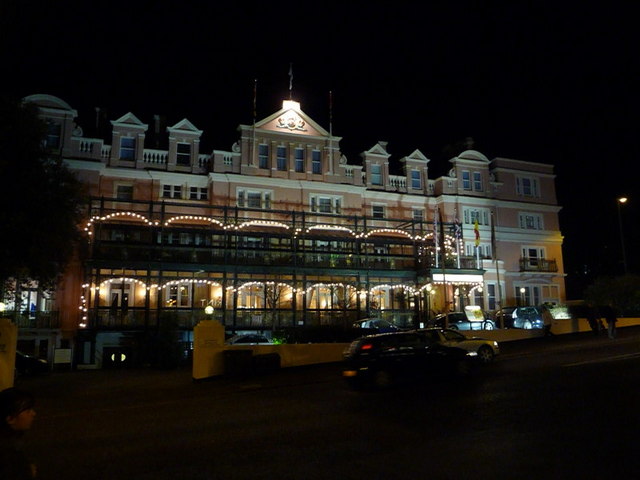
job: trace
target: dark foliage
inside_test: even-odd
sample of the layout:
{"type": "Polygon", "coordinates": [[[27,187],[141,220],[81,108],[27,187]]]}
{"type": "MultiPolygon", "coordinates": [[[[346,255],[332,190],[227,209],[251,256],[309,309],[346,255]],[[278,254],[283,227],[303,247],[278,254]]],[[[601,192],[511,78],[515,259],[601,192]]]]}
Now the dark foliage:
{"type": "Polygon", "coordinates": [[[640,276],[634,275],[626,275],[617,277],[603,277],[599,278],[585,290],[585,300],[589,305],[602,306],[610,305],[615,309],[618,315],[622,316],[631,317],[640,315],[640,276]]]}
{"type": "Polygon", "coordinates": [[[38,119],[35,107],[22,104],[14,99],[0,98],[0,177],[3,183],[3,198],[0,204],[0,223],[2,230],[0,237],[0,282],[10,278],[37,280],[43,287],[51,286],[71,257],[79,237],[80,213],[83,198],[81,184],[65,166],[60,156],[52,156],[45,150],[43,141],[46,131],[44,123],[38,119]]]}

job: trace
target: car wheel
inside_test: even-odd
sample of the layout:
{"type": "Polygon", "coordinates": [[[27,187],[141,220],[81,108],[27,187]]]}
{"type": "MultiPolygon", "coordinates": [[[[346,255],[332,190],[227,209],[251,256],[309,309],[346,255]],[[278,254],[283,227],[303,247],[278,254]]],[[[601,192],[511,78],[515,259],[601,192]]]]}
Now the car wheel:
{"type": "Polygon", "coordinates": [[[380,389],[388,388],[393,385],[393,376],[392,372],[388,369],[383,369],[376,372],[373,378],[373,385],[377,388],[382,388],[380,389]]]}
{"type": "Polygon", "coordinates": [[[485,345],[480,348],[477,353],[478,353],[478,357],[481,362],[481,363],[485,364],[490,363],[493,361],[494,357],[494,353],[492,349],[488,346],[485,345]]]}
{"type": "Polygon", "coordinates": [[[485,330],[494,330],[495,326],[493,322],[489,322],[489,321],[484,323],[483,328],[485,330]]]}

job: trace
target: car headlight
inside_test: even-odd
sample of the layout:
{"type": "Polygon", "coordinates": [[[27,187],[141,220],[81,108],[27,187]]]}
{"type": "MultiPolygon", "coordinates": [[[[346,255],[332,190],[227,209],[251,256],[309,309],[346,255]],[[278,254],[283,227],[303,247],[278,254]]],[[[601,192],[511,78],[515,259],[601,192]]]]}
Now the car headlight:
{"type": "Polygon", "coordinates": [[[493,344],[494,348],[498,348],[498,343],[497,341],[493,341],[493,344]]]}
{"type": "Polygon", "coordinates": [[[477,352],[473,351],[468,351],[466,355],[472,357],[477,356],[477,352]]]}

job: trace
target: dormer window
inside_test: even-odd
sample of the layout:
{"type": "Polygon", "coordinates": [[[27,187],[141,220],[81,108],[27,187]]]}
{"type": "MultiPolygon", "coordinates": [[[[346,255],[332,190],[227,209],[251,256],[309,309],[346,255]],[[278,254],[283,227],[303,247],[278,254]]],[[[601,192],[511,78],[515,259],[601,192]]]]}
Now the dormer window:
{"type": "Polygon", "coordinates": [[[463,190],[471,190],[471,179],[470,172],[468,171],[463,171],[462,174],[462,178],[463,190]]]}
{"type": "Polygon", "coordinates": [[[47,124],[47,128],[45,140],[45,148],[55,149],[60,147],[61,131],[61,125],[50,120],[47,124]]]}
{"type": "Polygon", "coordinates": [[[372,166],[371,164],[371,184],[374,185],[381,186],[382,184],[382,172],[381,165],[377,164],[373,164],[372,166]]]}
{"type": "Polygon", "coordinates": [[[191,144],[187,143],[177,143],[177,154],[176,159],[177,165],[186,166],[191,166],[191,144]]]}
{"type": "Polygon", "coordinates": [[[421,177],[421,172],[418,170],[412,170],[411,173],[411,188],[416,190],[420,190],[422,188],[421,177]]]}
{"type": "Polygon", "coordinates": [[[483,187],[482,176],[481,172],[474,172],[473,174],[474,186],[474,190],[479,192],[483,191],[483,187]]]}
{"type": "Polygon", "coordinates": [[[123,160],[131,160],[131,161],[135,160],[136,139],[131,137],[123,137],[120,141],[120,159],[123,160]]]}

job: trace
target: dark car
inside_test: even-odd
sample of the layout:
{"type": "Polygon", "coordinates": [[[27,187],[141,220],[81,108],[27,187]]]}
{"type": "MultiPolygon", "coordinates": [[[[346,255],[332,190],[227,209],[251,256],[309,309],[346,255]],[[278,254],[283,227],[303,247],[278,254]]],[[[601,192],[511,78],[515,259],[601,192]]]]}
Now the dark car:
{"type": "Polygon", "coordinates": [[[372,387],[383,388],[388,387],[400,381],[413,379],[418,380],[431,377],[448,377],[466,375],[470,373],[472,366],[472,357],[465,349],[445,346],[434,341],[422,331],[405,331],[364,336],[351,343],[344,353],[343,377],[352,388],[372,387]]]}
{"type": "Polygon", "coordinates": [[[15,368],[17,375],[24,376],[48,373],[50,370],[49,363],[45,360],[17,351],[16,353],[15,368]]]}
{"type": "Polygon", "coordinates": [[[498,325],[502,324],[504,328],[535,329],[540,329],[544,328],[544,324],[543,307],[529,306],[523,306],[521,307],[505,307],[495,313],[495,320],[498,325]]]}
{"type": "Polygon", "coordinates": [[[384,319],[378,318],[365,318],[353,323],[353,328],[359,328],[371,330],[372,331],[368,333],[384,333],[400,331],[401,329],[394,324],[384,319]]]}
{"type": "Polygon", "coordinates": [[[430,323],[430,326],[440,328],[448,328],[456,330],[492,330],[496,328],[494,321],[483,316],[471,316],[464,312],[448,312],[450,313],[437,315],[430,323]]]}

